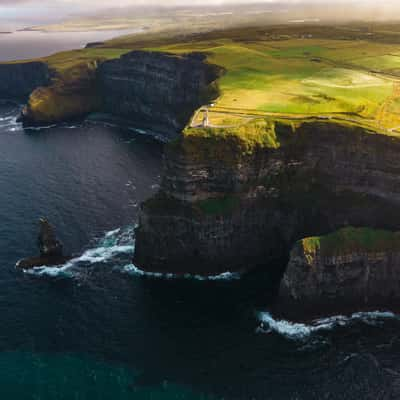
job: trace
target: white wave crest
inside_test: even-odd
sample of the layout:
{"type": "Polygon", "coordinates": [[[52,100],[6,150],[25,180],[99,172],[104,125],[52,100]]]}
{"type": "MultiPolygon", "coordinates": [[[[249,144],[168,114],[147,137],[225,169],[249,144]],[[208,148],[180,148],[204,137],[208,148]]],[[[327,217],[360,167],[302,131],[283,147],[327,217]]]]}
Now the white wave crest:
{"type": "Polygon", "coordinates": [[[51,129],[56,127],[59,125],[55,124],[49,124],[51,125],[35,126],[28,126],[24,127],[24,130],[27,131],[39,131],[47,129],[51,129]]]}
{"type": "Polygon", "coordinates": [[[10,121],[14,121],[16,118],[13,116],[7,116],[5,117],[0,117],[0,122],[10,121]]]}
{"type": "Polygon", "coordinates": [[[40,276],[46,276],[54,278],[71,278],[74,276],[71,270],[70,269],[70,265],[66,264],[65,266],[49,266],[37,267],[33,269],[28,270],[24,270],[24,274],[25,273],[29,275],[40,276]]]}
{"type": "Polygon", "coordinates": [[[28,274],[39,276],[60,277],[74,277],[76,272],[79,272],[79,268],[90,265],[111,261],[115,258],[116,259],[126,258],[127,260],[132,257],[134,250],[134,227],[128,227],[124,229],[118,229],[107,232],[98,242],[96,246],[85,251],[82,255],[71,260],[65,264],[60,266],[54,266],[40,267],[25,271],[28,274]]]}
{"type": "Polygon", "coordinates": [[[373,311],[375,312],[361,312],[355,313],[349,316],[339,315],[315,320],[309,323],[297,323],[285,320],[281,320],[275,319],[269,312],[261,312],[258,314],[258,318],[261,322],[260,326],[258,327],[257,332],[268,333],[275,332],[289,339],[296,340],[303,340],[308,338],[315,333],[332,330],[338,327],[342,327],[360,322],[370,325],[377,325],[388,319],[397,319],[400,317],[391,312],[373,311]]]}
{"type": "Polygon", "coordinates": [[[239,280],[242,276],[238,273],[226,272],[221,274],[204,276],[198,275],[186,274],[182,275],[170,273],[162,274],[164,273],[150,272],[144,271],[132,264],[128,264],[123,267],[122,270],[127,273],[137,276],[148,277],[152,278],[165,279],[185,279],[189,280],[210,281],[226,281],[239,280]]]}

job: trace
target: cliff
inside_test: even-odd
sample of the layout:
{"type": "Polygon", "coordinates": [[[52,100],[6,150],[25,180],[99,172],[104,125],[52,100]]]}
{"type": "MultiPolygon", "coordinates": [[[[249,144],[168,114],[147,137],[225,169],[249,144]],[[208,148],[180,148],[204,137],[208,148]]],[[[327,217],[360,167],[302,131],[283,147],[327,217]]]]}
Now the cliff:
{"type": "Polygon", "coordinates": [[[32,124],[42,124],[60,122],[82,117],[91,112],[98,111],[101,105],[96,77],[97,61],[91,62],[80,62],[62,71],[62,72],[55,70],[48,86],[44,87],[37,87],[30,95],[27,103],[22,112],[22,118],[25,123],[32,124]]]}
{"type": "Polygon", "coordinates": [[[148,125],[159,130],[168,137],[175,137],[186,125],[197,108],[215,99],[218,95],[216,80],[223,72],[221,68],[207,63],[204,55],[193,53],[179,56],[160,52],[133,51],[116,58],[123,50],[95,49],[89,48],[81,51],[61,53],[50,57],[43,62],[0,64],[0,94],[4,97],[20,98],[28,101],[21,116],[26,123],[33,124],[54,123],[81,117],[91,112],[104,112],[139,125],[148,125]]]}
{"type": "Polygon", "coordinates": [[[21,100],[26,101],[33,90],[35,90],[37,87],[46,86],[50,83],[51,73],[46,63],[40,62],[25,62],[27,63],[5,64],[0,64],[0,97],[4,99],[21,100]]]}
{"type": "Polygon", "coordinates": [[[98,70],[98,78],[104,111],[119,117],[135,121],[137,123],[160,127],[165,132],[170,132],[173,137],[184,128],[197,108],[218,97],[218,89],[214,83],[222,71],[221,68],[205,63],[205,56],[195,53],[184,55],[175,55],[159,52],[134,51],[122,56],[118,59],[108,61],[101,64],[98,70]]]}
{"type": "Polygon", "coordinates": [[[323,309],[347,306],[354,308],[370,306],[371,308],[400,302],[400,234],[387,231],[379,231],[366,228],[357,228],[348,227],[326,236],[305,238],[296,243],[291,252],[290,260],[281,286],[281,296],[286,303],[290,304],[290,308],[310,312],[317,312],[323,309]]]}
{"type": "Polygon", "coordinates": [[[187,130],[181,139],[169,145],[165,160],[164,177],[160,193],[143,206],[138,230],[134,263],[140,268],[166,272],[187,272],[205,274],[209,272],[247,270],[260,265],[268,266],[273,258],[285,259],[292,245],[301,238],[331,232],[348,225],[399,230],[397,215],[400,209],[400,163],[398,156],[400,149],[400,139],[370,132],[363,128],[331,121],[305,121],[301,123],[271,122],[261,119],[236,129],[187,130]]]}

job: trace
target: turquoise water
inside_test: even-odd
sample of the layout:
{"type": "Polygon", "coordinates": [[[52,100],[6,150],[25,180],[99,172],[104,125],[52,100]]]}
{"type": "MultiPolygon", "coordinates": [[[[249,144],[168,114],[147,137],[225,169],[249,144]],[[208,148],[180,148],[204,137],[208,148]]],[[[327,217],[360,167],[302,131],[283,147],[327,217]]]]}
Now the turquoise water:
{"type": "Polygon", "coordinates": [[[212,400],[209,396],[195,393],[189,388],[175,385],[165,381],[158,386],[147,388],[135,386],[135,379],[138,374],[132,369],[116,364],[101,362],[91,358],[65,354],[44,354],[17,352],[5,352],[0,354],[0,385],[2,395],[12,399],[59,400],[85,400],[94,399],[105,400],[112,399],[119,400],[132,399],[155,400],[212,400]]]}

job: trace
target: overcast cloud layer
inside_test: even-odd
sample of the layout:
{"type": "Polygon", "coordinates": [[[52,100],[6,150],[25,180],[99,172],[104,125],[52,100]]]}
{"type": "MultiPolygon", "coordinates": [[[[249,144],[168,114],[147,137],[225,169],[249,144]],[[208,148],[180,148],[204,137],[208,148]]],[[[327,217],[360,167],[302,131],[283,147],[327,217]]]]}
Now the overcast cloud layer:
{"type": "Polygon", "coordinates": [[[383,0],[381,1],[371,0],[265,0],[154,0],[48,0],[0,0],[0,21],[4,24],[12,25],[31,24],[38,24],[50,22],[58,22],[68,17],[80,15],[90,15],[109,8],[123,8],[128,6],[153,5],[159,6],[190,5],[216,5],[246,3],[284,4],[303,5],[313,5],[329,4],[341,7],[348,7],[349,4],[356,4],[356,7],[368,6],[372,10],[371,15],[381,15],[386,14],[390,17],[397,13],[393,13],[394,7],[400,12],[400,0],[383,0]]]}

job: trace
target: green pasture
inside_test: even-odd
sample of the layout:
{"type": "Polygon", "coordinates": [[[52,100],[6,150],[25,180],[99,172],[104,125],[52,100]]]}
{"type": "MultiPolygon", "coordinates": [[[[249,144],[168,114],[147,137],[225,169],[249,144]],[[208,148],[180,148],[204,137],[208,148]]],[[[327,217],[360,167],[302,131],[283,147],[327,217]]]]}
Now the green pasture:
{"type": "MultiPolygon", "coordinates": [[[[339,113],[345,120],[347,115],[349,120],[356,118],[391,132],[400,127],[400,50],[397,26],[370,27],[361,34],[357,27],[296,27],[292,26],[239,28],[207,32],[194,35],[185,35],[169,32],[126,36],[109,41],[99,47],[59,53],[43,59],[55,70],[62,86],[70,84],[75,87],[77,82],[92,72],[100,61],[116,58],[129,51],[136,49],[145,49],[182,54],[196,51],[206,53],[208,62],[225,67],[226,73],[219,79],[220,95],[215,104],[215,121],[238,119],[239,114],[247,115],[282,114],[295,117],[310,116],[336,117],[339,113]],[[376,29],[374,35],[369,35],[369,29],[376,29]],[[220,113],[227,113],[226,118],[220,113]]],[[[213,112],[210,112],[211,125],[214,121],[213,112]]]]}
{"type": "MultiPolygon", "coordinates": [[[[192,51],[202,51],[208,54],[208,61],[224,67],[227,72],[220,80],[221,97],[217,100],[217,106],[226,109],[275,113],[323,115],[337,113],[357,114],[363,118],[374,119],[379,108],[393,93],[393,81],[388,77],[371,72],[367,68],[372,68],[359,61],[358,57],[363,55],[359,43],[352,43],[347,41],[308,39],[245,42],[226,39],[212,41],[208,43],[204,41],[151,48],[180,54],[192,51]],[[351,58],[352,53],[355,58],[351,58]]],[[[377,64],[382,57],[385,61],[382,70],[386,69],[389,62],[388,56],[382,55],[382,50],[378,45],[366,43],[365,54],[370,55],[374,50],[378,53],[377,64]]],[[[395,46],[384,45],[385,51],[396,51],[395,46]]]]}

